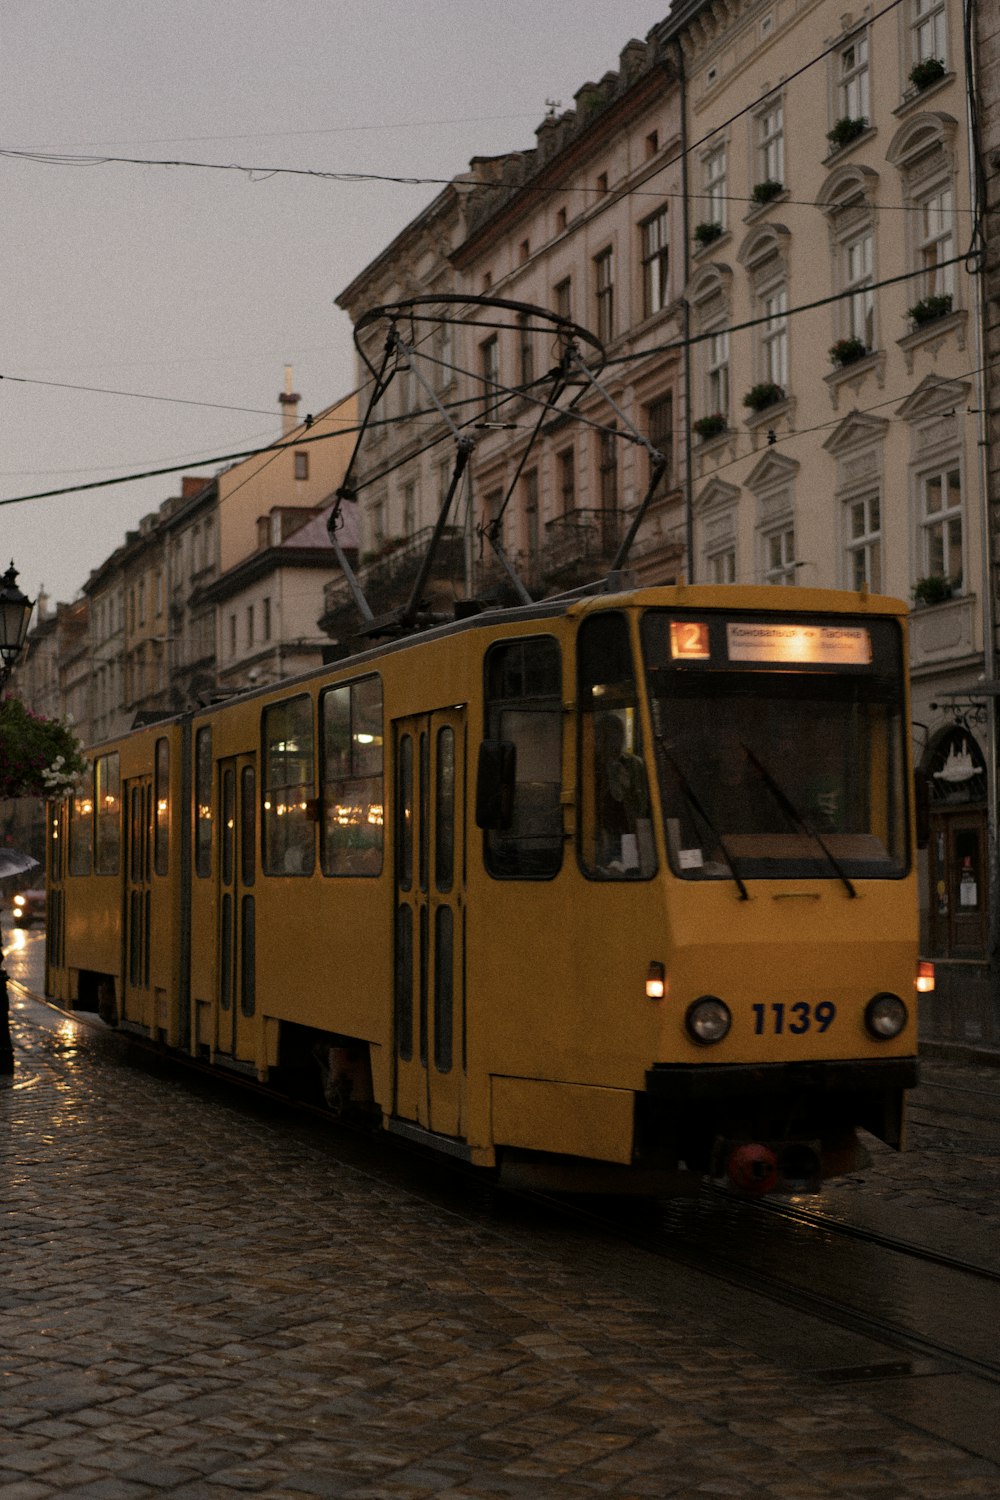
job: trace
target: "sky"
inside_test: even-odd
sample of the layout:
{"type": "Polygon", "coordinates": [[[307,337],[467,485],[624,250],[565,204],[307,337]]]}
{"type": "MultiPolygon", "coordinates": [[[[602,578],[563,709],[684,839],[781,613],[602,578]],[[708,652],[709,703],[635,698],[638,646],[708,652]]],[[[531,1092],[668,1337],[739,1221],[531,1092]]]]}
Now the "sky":
{"type": "Polygon", "coordinates": [[[49,498],[20,497],[176,464],[209,477],[224,456],[271,441],[280,431],[277,400],[289,364],[302,415],[338,400],[355,383],[351,327],[333,299],[440,190],[436,183],[336,182],[303,175],[268,175],[267,168],[447,179],[466,169],[470,157],[530,148],[550,100],[568,109],[579,86],[617,67],[620,49],[666,16],[669,0],[462,0],[296,0],[295,5],[253,0],[1,0],[0,22],[0,152],[38,153],[61,161],[0,157],[0,565],[13,558],[26,593],[68,602],[139,520],[180,489],[180,474],[49,498]],[[253,169],[115,164],[112,155],[253,169]]]}

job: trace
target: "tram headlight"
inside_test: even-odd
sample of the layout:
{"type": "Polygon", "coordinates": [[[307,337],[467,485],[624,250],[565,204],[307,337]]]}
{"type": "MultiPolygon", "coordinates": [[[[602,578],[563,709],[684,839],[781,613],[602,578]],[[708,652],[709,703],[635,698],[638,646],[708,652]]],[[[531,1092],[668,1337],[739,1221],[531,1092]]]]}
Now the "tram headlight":
{"type": "Polygon", "coordinates": [[[903,999],[892,993],[884,992],[873,996],[866,1006],[864,1016],[867,1029],[874,1038],[881,1040],[893,1039],[903,1031],[908,1021],[908,1011],[903,999]]]}
{"type": "Polygon", "coordinates": [[[702,1045],[710,1045],[721,1041],[729,1032],[732,1022],[731,1012],[724,1002],[716,996],[705,995],[692,1002],[687,1009],[685,1016],[685,1026],[692,1040],[702,1045]]]}

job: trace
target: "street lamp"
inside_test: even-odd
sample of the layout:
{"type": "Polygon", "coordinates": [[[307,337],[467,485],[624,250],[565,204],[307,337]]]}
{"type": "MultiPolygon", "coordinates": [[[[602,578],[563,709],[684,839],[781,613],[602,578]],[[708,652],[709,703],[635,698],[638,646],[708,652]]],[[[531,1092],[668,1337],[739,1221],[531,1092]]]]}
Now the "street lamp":
{"type": "Polygon", "coordinates": [[[24,646],[33,606],[17,585],[17,573],[13,561],[0,582],[0,684],[5,683],[9,677],[24,646]]]}
{"type": "MultiPolygon", "coordinates": [[[[0,688],[6,683],[24,646],[33,606],[17,585],[17,573],[13,561],[0,582],[0,688]]],[[[14,1071],[13,1052],[9,1026],[9,1013],[8,978],[3,960],[2,937],[0,932],[0,1075],[11,1075],[14,1071]]]]}

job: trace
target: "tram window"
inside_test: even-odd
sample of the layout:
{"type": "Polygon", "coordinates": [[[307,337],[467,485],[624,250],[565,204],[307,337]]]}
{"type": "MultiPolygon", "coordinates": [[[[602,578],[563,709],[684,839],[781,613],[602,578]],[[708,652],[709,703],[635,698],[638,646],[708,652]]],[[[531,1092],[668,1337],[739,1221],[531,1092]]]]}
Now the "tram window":
{"type": "Polygon", "coordinates": [[[263,858],[265,872],[269,874],[311,874],[314,866],[315,850],[313,810],[310,804],[314,796],[314,767],[312,701],[306,694],[267,707],[263,716],[264,770],[263,823],[263,858]]]}
{"type": "Polygon", "coordinates": [[[435,790],[435,883],[437,891],[446,892],[451,890],[454,877],[455,849],[455,734],[449,725],[438,730],[437,741],[435,790]]]}
{"type": "Polygon", "coordinates": [[[580,785],[579,855],[584,872],[596,879],[647,879],[655,873],[656,862],[648,778],[642,754],[641,724],[627,619],[618,611],[593,616],[582,623],[578,638],[579,765],[580,785]]]}
{"type": "Polygon", "coordinates": [[[253,766],[247,765],[242,768],[240,780],[240,845],[241,881],[244,886],[253,886],[255,877],[256,813],[255,770],[253,766]]]}
{"type": "Polygon", "coordinates": [[[96,758],[95,767],[95,796],[96,818],[94,871],[99,874],[116,875],[119,871],[121,836],[120,761],[117,751],[96,758]]]}
{"type": "Polygon", "coordinates": [[[563,827],[560,797],[562,749],[561,658],[558,645],[551,637],[534,637],[507,642],[493,647],[486,658],[486,729],[488,738],[514,745],[515,779],[510,825],[501,829],[488,827],[483,834],[486,869],[497,879],[547,879],[557,874],[562,864],[563,827]]]}
{"type": "Polygon", "coordinates": [[[89,764],[81,779],[81,784],[70,802],[69,821],[69,875],[84,876],[91,874],[93,850],[93,767],[89,764]]]}
{"type": "Polygon", "coordinates": [[[195,754],[195,872],[198,877],[205,878],[211,875],[212,825],[212,730],[208,725],[197,730],[195,754]]]}
{"type": "Polygon", "coordinates": [[[162,876],[168,874],[169,848],[169,742],[165,737],[157,740],[155,762],[155,820],[154,843],[154,869],[156,874],[162,876]]]}
{"type": "Polygon", "coordinates": [[[325,875],[379,875],[383,860],[383,706],[381,681],[375,676],[327,690],[321,699],[322,781],[321,867],[325,875]]]}

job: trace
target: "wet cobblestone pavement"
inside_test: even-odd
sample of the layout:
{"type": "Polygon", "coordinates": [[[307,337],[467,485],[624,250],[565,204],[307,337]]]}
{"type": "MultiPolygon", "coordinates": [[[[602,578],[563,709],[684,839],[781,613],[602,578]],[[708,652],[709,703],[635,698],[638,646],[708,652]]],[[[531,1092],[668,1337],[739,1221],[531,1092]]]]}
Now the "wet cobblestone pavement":
{"type": "MultiPolygon", "coordinates": [[[[774,1310],[735,1290],[574,1226],[500,1207],[477,1189],[405,1186],[398,1165],[382,1172],[378,1154],[345,1150],[339,1137],[191,1085],[170,1070],[142,1071],[74,1022],[18,997],[14,1017],[16,1075],[0,1089],[0,1496],[12,1500],[219,1497],[238,1492],[295,1500],[383,1500],[693,1496],[799,1499],[1000,1496],[1000,1465],[923,1429],[926,1399],[940,1406],[952,1377],[909,1381],[913,1406],[889,1415],[879,1385],[830,1385],[821,1371],[873,1357],[865,1341],[786,1313],[779,1341],[764,1337],[774,1310]],[[800,1350],[798,1368],[779,1351],[800,1350]]],[[[925,1192],[894,1159],[889,1177],[878,1161],[870,1194],[925,1192]]],[[[865,1197],[857,1182],[840,1199],[865,1197]]]]}

